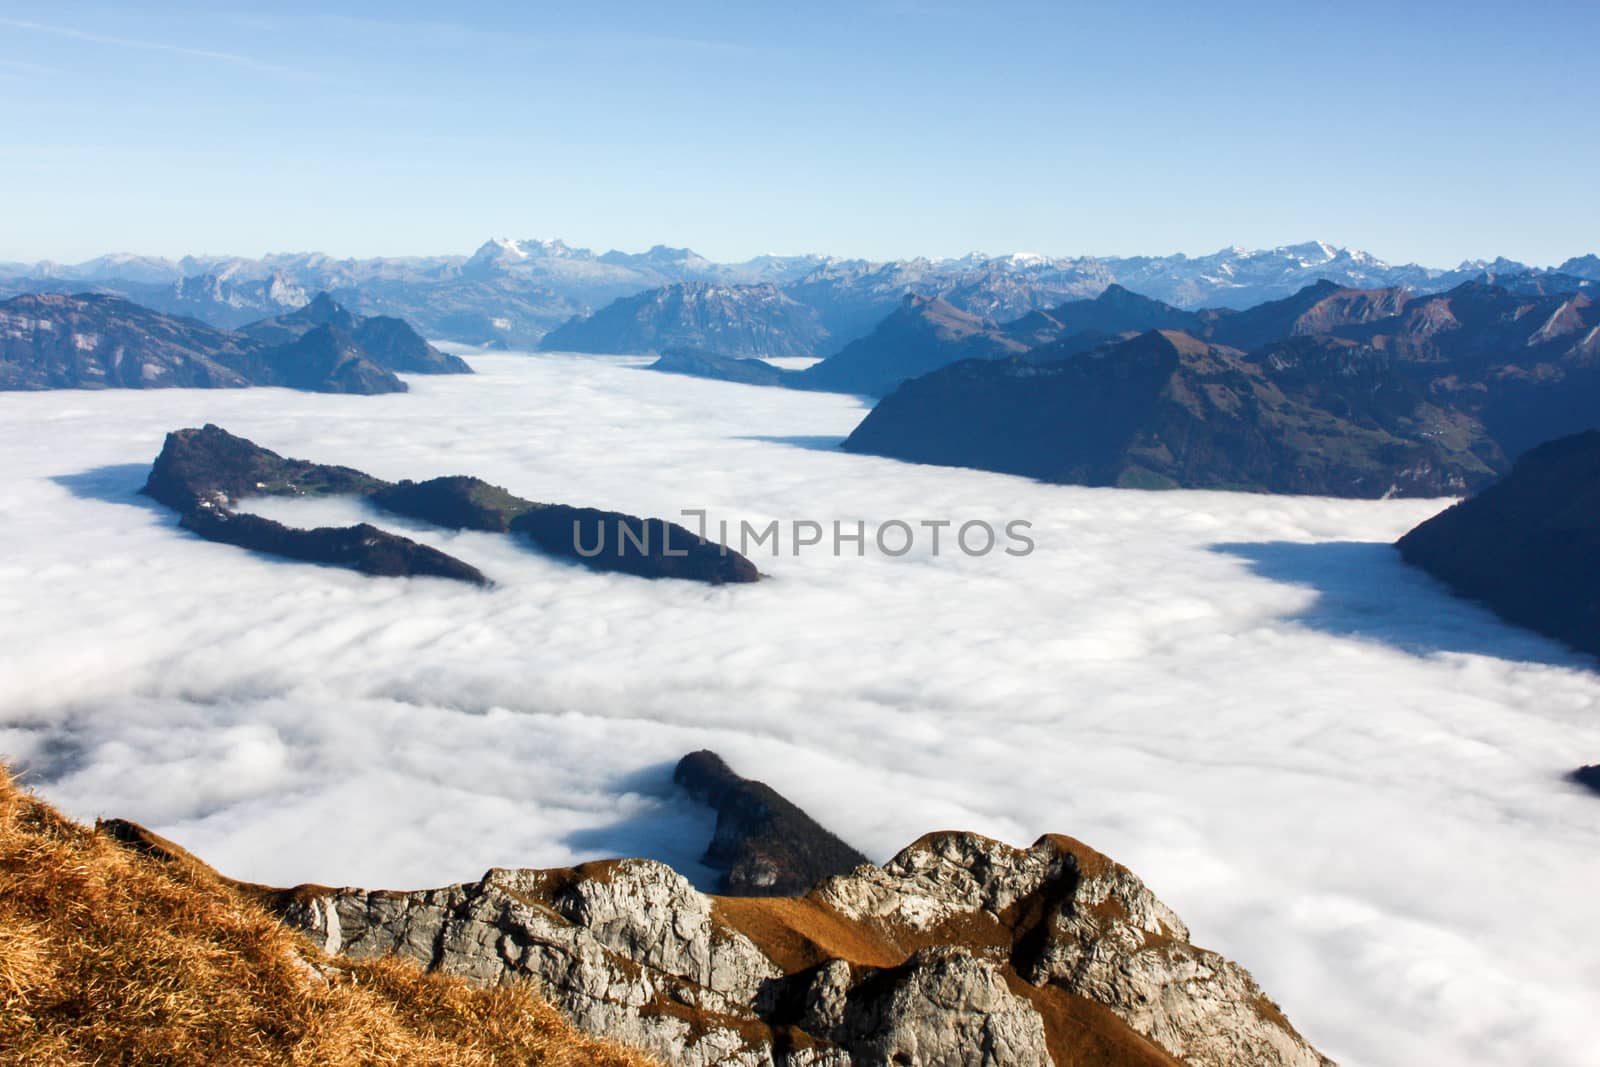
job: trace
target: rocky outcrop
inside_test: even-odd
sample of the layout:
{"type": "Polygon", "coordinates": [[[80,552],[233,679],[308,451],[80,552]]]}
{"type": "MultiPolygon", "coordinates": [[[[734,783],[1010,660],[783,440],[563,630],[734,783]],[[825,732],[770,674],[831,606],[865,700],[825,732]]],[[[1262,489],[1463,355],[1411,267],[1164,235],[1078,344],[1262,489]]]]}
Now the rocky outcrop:
{"type": "Polygon", "coordinates": [[[1570,778],[1577,783],[1586,787],[1600,794],[1600,764],[1583,766],[1572,772],[1570,778]]]}
{"type": "Polygon", "coordinates": [[[733,896],[786,896],[802,894],[824,878],[849,872],[869,861],[765,783],[740,777],[715,752],[701,751],[684,756],[675,769],[674,780],[692,797],[717,810],[716,829],[702,862],[722,872],[718,892],[733,896]]]}
{"type": "Polygon", "coordinates": [[[296,530],[265,518],[237,513],[237,503],[250,496],[356,495],[380,508],[448,527],[518,535],[548,553],[596,569],[653,578],[681,578],[715,584],[758,581],[760,574],[748,559],[674,524],[620,513],[523,500],[501,488],[465,475],[393,484],[350,468],[289,459],[210,424],[169,434],[142,491],[184,515],[183,526],[208,539],[304,561],[319,562],[382,576],[428,575],[489,584],[478,570],[441,552],[365,523],[343,529],[296,530]]]}
{"type": "Polygon", "coordinates": [[[1521,456],[1507,477],[1419,525],[1396,542],[1402,558],[1432,574],[1460,594],[1483,602],[1507,620],[1553,637],[1591,654],[1600,655],[1600,556],[1600,431],[1590,431],[1544,443],[1521,456]]]}
{"type": "MultiPolygon", "coordinates": [[[[480,880],[431,890],[396,892],[306,885],[287,890],[230,882],[306,935],[325,953],[362,960],[394,955],[483,986],[525,980],[585,1031],[639,1047],[668,1064],[698,1067],[886,1067],[894,1065],[985,1067],[1237,1067],[1328,1067],[1240,966],[1190,943],[1185,925],[1133,873],[1070,837],[1046,836],[1025,850],[967,832],[928,834],[881,867],[866,864],[823,881],[802,897],[707,897],[662,863],[629,858],[551,870],[493,869],[480,880]]],[[[177,845],[134,824],[114,820],[100,824],[107,835],[149,857],[194,868],[201,864],[177,845]]],[[[703,789],[732,789],[745,780],[700,752],[686,775],[703,789]]]]}
{"type": "Polygon", "coordinates": [[[801,898],[718,898],[701,895],[669,867],[649,861],[622,860],[551,871],[493,870],[478,882],[412,893],[307,887],[262,893],[290,923],[308,932],[324,950],[362,957],[395,953],[484,984],[529,978],[583,1029],[633,1043],[668,1063],[689,1065],[960,1064],[974,1067],[1088,1063],[1233,1067],[1241,1063],[1311,1067],[1328,1063],[1299,1036],[1240,966],[1188,943],[1185,926],[1130,872],[1070,838],[1048,837],[1022,850],[972,834],[943,833],[923,838],[881,868],[869,865],[826,881],[801,898]]]}

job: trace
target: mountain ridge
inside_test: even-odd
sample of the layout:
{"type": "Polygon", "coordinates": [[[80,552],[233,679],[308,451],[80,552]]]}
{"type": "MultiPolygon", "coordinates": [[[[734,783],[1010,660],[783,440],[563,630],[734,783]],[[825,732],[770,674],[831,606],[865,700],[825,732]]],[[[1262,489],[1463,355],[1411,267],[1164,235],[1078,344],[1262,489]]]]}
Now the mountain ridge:
{"type": "Polygon", "coordinates": [[[502,347],[527,347],[575,316],[586,316],[617,299],[682,282],[699,281],[729,285],[772,284],[815,311],[838,345],[868,333],[907,294],[941,297],[980,316],[1005,320],[1118,284],[1180,307],[1226,306],[1240,308],[1289,295],[1320,277],[1354,288],[1408,287],[1418,291],[1440,291],[1489,272],[1541,275],[1557,270],[1600,282],[1600,257],[1573,255],[1557,268],[1537,268],[1506,260],[1469,261],[1451,269],[1389,264],[1369,254],[1314,241],[1265,249],[1226,248],[1205,256],[1053,256],[1021,254],[875,260],[815,254],[757,256],[738,263],[717,263],[687,249],[657,245],[644,252],[595,252],[557,240],[495,238],[468,254],[343,258],[316,253],[275,253],[255,258],[217,255],[174,258],[109,254],[76,264],[38,263],[0,265],[0,296],[44,289],[100,287],[161,310],[187,313],[229,327],[291,309],[317,291],[326,289],[361,313],[398,315],[416,323],[431,337],[502,347]]]}
{"type": "Polygon", "coordinates": [[[98,293],[68,295],[45,292],[25,294],[0,302],[0,389],[121,388],[281,386],[308,391],[368,394],[404,392],[407,387],[394,370],[422,373],[472,373],[466,362],[435,350],[402,320],[353,316],[325,294],[299,312],[228,331],[190,318],[162,313],[117,296],[98,293]]]}

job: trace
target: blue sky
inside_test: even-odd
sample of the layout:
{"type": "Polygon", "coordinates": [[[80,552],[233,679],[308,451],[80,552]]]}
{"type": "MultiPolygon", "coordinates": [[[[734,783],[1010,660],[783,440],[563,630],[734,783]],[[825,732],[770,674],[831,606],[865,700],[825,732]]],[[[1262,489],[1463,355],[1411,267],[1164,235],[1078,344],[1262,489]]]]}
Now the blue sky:
{"type": "Polygon", "coordinates": [[[345,4],[336,16],[311,3],[0,3],[0,189],[8,206],[0,259],[79,259],[110,250],[158,253],[320,250],[343,256],[469,251],[489,235],[559,237],[598,249],[683,243],[717,259],[802,250],[879,257],[1019,251],[1071,254],[1193,253],[1319,239],[1434,265],[1502,254],[1542,264],[1600,249],[1594,43],[1600,36],[1600,3],[1314,3],[804,4],[345,4]]]}

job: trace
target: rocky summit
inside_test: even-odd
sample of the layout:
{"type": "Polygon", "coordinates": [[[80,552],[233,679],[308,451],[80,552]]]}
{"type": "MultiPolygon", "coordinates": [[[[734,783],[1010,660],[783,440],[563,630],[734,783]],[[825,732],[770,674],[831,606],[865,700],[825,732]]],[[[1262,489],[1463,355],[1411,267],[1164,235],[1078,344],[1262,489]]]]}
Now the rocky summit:
{"type": "MultiPolygon", "coordinates": [[[[1022,849],[969,832],[927,834],[880,867],[864,861],[791,895],[745,897],[704,895],[666,864],[640,859],[607,860],[564,869],[493,869],[476,882],[405,892],[304,885],[286,890],[218,879],[308,936],[308,967],[397,960],[482,987],[527,983],[582,1031],[640,1049],[664,1064],[697,1067],[834,1067],[902,1065],[988,1067],[1332,1067],[1299,1033],[1241,966],[1192,943],[1185,924],[1130,871],[1074,839],[1051,834],[1022,849]]],[[[789,831],[799,852],[822,831],[777,793],[742,778],[711,752],[697,752],[680,761],[679,784],[717,806],[786,805],[787,815],[756,833],[768,850],[789,831]]],[[[175,844],[129,822],[102,822],[101,832],[149,859],[197,872],[204,865],[175,844]]],[[[720,820],[713,853],[734,838],[720,820]]]]}
{"type": "Polygon", "coordinates": [[[252,496],[359,496],[380,509],[447,527],[517,535],[550,555],[595,569],[652,578],[681,578],[714,584],[752,582],[761,578],[753,563],[739,553],[707,541],[678,525],[616,512],[526,501],[477,478],[462,476],[390,483],[350,468],[289,459],[211,424],[169,433],[142,491],[182,514],[182,526],[205,538],[292,559],[341,566],[372,575],[448,577],[486,586],[489,580],[475,568],[434,549],[365,523],[342,529],[296,530],[264,517],[238,513],[238,502],[252,496]]]}
{"type": "Polygon", "coordinates": [[[1305,1042],[1241,966],[1190,943],[1187,927],[1130,872],[1075,840],[1052,835],[1023,850],[966,832],[923,837],[881,868],[866,864],[794,898],[706,897],[664,864],[641,860],[606,861],[562,870],[492,870],[479,881],[415,893],[305,887],[262,894],[288,922],[308,932],[324,951],[362,958],[396,955],[484,985],[529,979],[581,1029],[638,1046],[667,1064],[736,1065],[958,1064],[1005,1067],[1082,1064],[1225,1067],[1241,1064],[1315,1066],[1329,1062],[1305,1042]]]}
{"type": "MultiPolygon", "coordinates": [[[[220,879],[180,847],[132,823],[110,819],[100,832],[151,861],[212,877],[311,937],[304,950],[311,971],[396,960],[485,988],[526,982],[582,1031],[643,1050],[662,1064],[702,1067],[836,1067],[898,1065],[993,1067],[1329,1067],[1241,966],[1191,943],[1186,925],[1130,871],[1076,840],[1052,834],[1023,849],[967,832],[927,834],[880,867],[864,861],[790,896],[706,896],[665,864],[641,859],[606,860],[563,869],[493,869],[478,880],[437,889],[401,892],[309,885],[280,889],[220,879]]],[[[787,804],[788,815],[758,833],[768,846],[789,831],[801,849],[821,831],[778,794],[740,777],[712,753],[696,752],[681,760],[678,777],[687,790],[716,805],[787,804]]]]}

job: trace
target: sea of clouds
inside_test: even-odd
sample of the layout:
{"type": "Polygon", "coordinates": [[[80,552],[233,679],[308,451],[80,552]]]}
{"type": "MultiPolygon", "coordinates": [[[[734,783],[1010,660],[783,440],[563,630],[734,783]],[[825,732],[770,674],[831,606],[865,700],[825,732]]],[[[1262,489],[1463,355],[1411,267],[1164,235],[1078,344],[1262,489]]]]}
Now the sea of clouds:
{"type": "MultiPolygon", "coordinates": [[[[1577,764],[1600,760],[1600,679],[1589,662],[1452,597],[1402,564],[1388,544],[1443,502],[1359,502],[1217,493],[1094,490],[848,455],[832,447],[863,415],[857,400],[656,375],[622,359],[476,354],[474,377],[413,378],[409,395],[341,398],[271,390],[0,394],[0,504],[8,548],[0,563],[0,750],[46,798],[78,817],[121,816],[148,824],[239,879],[411,888],[475,878],[492,865],[547,866],[620,853],[657,856],[695,875],[711,817],[672,794],[670,767],[684,752],[710,746],[879,860],[932,828],[970,828],[1023,845],[1048,830],[1075,835],[1132,867],[1193,926],[1195,940],[1242,961],[1315,1044],[1348,1064],[1590,1064],[1600,1036],[1600,952],[1592,938],[1600,863],[1600,801],[1561,778],[1577,764]],[[475,563],[499,583],[489,592],[439,580],[379,579],[254,555],[181,532],[174,515],[135,494],[167,430],[209,421],[289,455],[354,466],[388,478],[474,473],[526,497],[672,517],[689,507],[734,521],[1031,520],[1037,548],[1030,556],[790,554],[757,559],[771,581],[725,588],[594,574],[520,549],[510,539],[375,519],[475,563]]],[[[352,501],[257,501],[254,509],[300,524],[370,517],[352,501]]]]}

